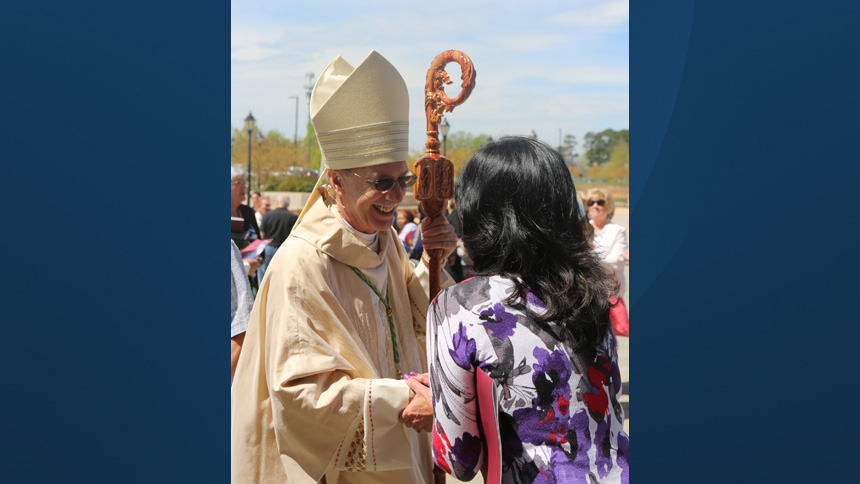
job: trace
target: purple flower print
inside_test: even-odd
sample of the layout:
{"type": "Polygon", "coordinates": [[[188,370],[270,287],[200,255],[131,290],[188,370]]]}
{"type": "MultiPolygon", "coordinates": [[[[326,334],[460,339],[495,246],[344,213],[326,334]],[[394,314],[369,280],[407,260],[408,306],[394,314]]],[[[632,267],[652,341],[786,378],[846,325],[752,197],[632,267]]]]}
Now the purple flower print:
{"type": "MultiPolygon", "coordinates": [[[[518,432],[523,441],[538,445],[549,443],[563,444],[568,442],[568,434],[573,422],[569,410],[571,392],[569,381],[571,375],[570,362],[565,353],[559,350],[553,352],[540,348],[535,348],[533,354],[537,361],[533,366],[534,370],[532,379],[536,389],[536,395],[533,401],[533,407],[520,409],[514,412],[514,419],[521,424],[518,432]]],[[[588,431],[588,422],[586,417],[583,433],[588,431]]]]}
{"type": "Polygon", "coordinates": [[[559,482],[564,482],[558,480],[553,471],[551,467],[538,469],[540,470],[533,482],[535,484],[555,484],[559,482]]]}
{"type": "Polygon", "coordinates": [[[587,460],[587,456],[579,463],[568,460],[563,451],[559,449],[553,449],[550,456],[550,466],[545,469],[540,469],[540,473],[535,477],[534,484],[554,484],[558,483],[573,484],[589,484],[594,481],[589,480],[588,475],[589,472],[587,460]]]}
{"type": "Polygon", "coordinates": [[[585,411],[581,411],[570,418],[565,419],[570,426],[567,431],[565,442],[562,446],[553,448],[550,455],[550,464],[548,468],[544,469],[536,476],[535,483],[577,483],[588,484],[589,462],[588,452],[592,445],[588,433],[589,418],[585,411]],[[566,445],[570,445],[570,452],[565,449],[566,445]]]}
{"type": "Polygon", "coordinates": [[[612,467],[612,453],[610,437],[609,422],[603,421],[597,424],[594,443],[597,449],[596,456],[596,463],[598,475],[601,479],[606,477],[609,473],[612,467]]]}
{"type": "Polygon", "coordinates": [[[583,410],[575,414],[570,413],[571,388],[569,382],[571,374],[570,360],[562,350],[551,351],[536,347],[532,353],[537,361],[533,365],[533,380],[537,392],[533,402],[533,407],[515,410],[513,417],[519,423],[518,434],[523,441],[536,445],[553,445],[551,469],[542,469],[534,482],[558,482],[587,483],[589,467],[588,450],[592,446],[589,425],[590,420],[587,412],[583,410]]]}
{"type": "Polygon", "coordinates": [[[482,450],[482,444],[479,436],[474,436],[467,432],[465,432],[462,439],[457,437],[451,449],[454,459],[458,463],[462,464],[465,468],[471,471],[476,468],[479,456],[482,450]]]}
{"type": "Polygon", "coordinates": [[[558,454],[552,461],[556,469],[556,475],[560,482],[588,482],[587,477],[589,469],[589,461],[588,452],[592,445],[589,424],[590,420],[587,412],[583,410],[571,416],[568,422],[569,428],[568,440],[571,445],[570,456],[563,455],[563,450],[553,451],[558,454]]]}
{"type": "Polygon", "coordinates": [[[528,303],[539,308],[544,309],[546,308],[545,303],[538,298],[535,294],[530,291],[526,291],[526,298],[528,303]]]}
{"type": "Polygon", "coordinates": [[[449,353],[456,364],[465,370],[470,370],[476,353],[476,344],[475,340],[469,338],[464,324],[460,321],[458,330],[453,336],[453,349],[449,348],[449,353]]]}
{"type": "Polygon", "coordinates": [[[517,320],[516,316],[507,312],[501,303],[496,303],[494,306],[485,310],[480,313],[480,319],[485,321],[485,327],[491,336],[499,340],[504,340],[513,335],[517,320]]]}
{"type": "MultiPolygon", "coordinates": [[[[559,396],[563,396],[565,400],[570,400],[571,396],[571,390],[569,385],[569,381],[571,376],[571,366],[569,357],[562,350],[556,350],[551,353],[548,350],[540,348],[534,348],[533,355],[537,361],[533,366],[534,372],[532,379],[535,385],[541,400],[557,400],[559,396]],[[542,387],[549,390],[549,395],[541,391],[542,387]],[[551,388],[546,387],[549,384],[551,388]]],[[[545,405],[544,401],[540,403],[545,405]]]]}
{"type": "Polygon", "coordinates": [[[629,440],[626,434],[622,432],[618,436],[617,440],[618,446],[616,461],[619,466],[622,470],[621,479],[622,484],[629,484],[629,465],[628,461],[629,447],[629,440]]]}

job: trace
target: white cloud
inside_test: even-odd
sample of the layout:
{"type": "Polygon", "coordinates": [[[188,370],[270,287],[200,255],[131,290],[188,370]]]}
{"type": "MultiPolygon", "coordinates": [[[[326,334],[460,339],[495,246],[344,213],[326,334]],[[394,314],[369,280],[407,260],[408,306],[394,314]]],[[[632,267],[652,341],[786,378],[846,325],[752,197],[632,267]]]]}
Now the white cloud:
{"type": "Polygon", "coordinates": [[[578,27],[613,27],[622,26],[629,21],[629,4],[628,0],[607,0],[556,14],[549,17],[548,22],[556,24],[578,27]]]}
{"type": "Polygon", "coordinates": [[[231,51],[231,59],[239,61],[248,61],[261,60],[278,55],[280,51],[276,49],[262,47],[257,45],[233,49],[231,51]]]}
{"type": "Polygon", "coordinates": [[[590,65],[568,65],[554,69],[554,77],[559,80],[569,84],[599,84],[609,86],[625,85],[629,83],[629,69],[628,65],[618,66],[590,65]]]}
{"type": "Polygon", "coordinates": [[[497,48],[517,52],[545,52],[568,42],[568,36],[562,33],[551,33],[529,32],[527,33],[507,33],[495,36],[493,43],[497,48]]]}
{"type": "Polygon", "coordinates": [[[627,115],[629,98],[628,93],[579,93],[550,96],[534,103],[531,110],[536,113],[541,113],[545,116],[563,116],[572,118],[607,117],[615,117],[621,114],[627,115]]]}
{"type": "Polygon", "coordinates": [[[232,25],[231,30],[231,59],[238,61],[247,61],[260,60],[280,54],[279,50],[270,46],[285,36],[285,28],[276,26],[267,26],[261,25],[252,27],[232,25]]]}

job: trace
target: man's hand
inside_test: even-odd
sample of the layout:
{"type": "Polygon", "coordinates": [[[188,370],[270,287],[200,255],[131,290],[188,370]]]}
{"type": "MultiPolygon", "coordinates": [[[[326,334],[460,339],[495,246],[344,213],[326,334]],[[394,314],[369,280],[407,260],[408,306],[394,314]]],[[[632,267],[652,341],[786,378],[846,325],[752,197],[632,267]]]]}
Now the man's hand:
{"type": "Polygon", "coordinates": [[[454,230],[444,215],[440,215],[434,219],[426,218],[421,222],[422,230],[422,242],[425,251],[437,249],[444,249],[443,259],[451,255],[457,246],[458,240],[454,230]]]}
{"type": "Polygon", "coordinates": [[[421,431],[431,432],[433,423],[433,412],[431,392],[429,386],[429,375],[425,373],[420,375],[412,376],[405,380],[407,384],[415,394],[410,400],[408,404],[399,417],[400,422],[408,427],[421,431]]]}

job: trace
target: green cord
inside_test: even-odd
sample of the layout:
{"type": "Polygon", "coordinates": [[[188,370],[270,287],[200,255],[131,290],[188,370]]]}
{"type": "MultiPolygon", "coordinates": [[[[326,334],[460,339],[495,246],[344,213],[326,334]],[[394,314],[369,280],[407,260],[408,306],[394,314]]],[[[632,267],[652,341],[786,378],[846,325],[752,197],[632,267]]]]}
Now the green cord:
{"type": "Polygon", "coordinates": [[[385,307],[391,334],[392,344],[393,344],[394,358],[396,364],[400,363],[395,326],[393,320],[393,311],[389,302],[389,291],[387,287],[386,292],[386,296],[384,299],[378,290],[366,276],[362,271],[353,266],[349,266],[373,291],[379,298],[385,307]]]}

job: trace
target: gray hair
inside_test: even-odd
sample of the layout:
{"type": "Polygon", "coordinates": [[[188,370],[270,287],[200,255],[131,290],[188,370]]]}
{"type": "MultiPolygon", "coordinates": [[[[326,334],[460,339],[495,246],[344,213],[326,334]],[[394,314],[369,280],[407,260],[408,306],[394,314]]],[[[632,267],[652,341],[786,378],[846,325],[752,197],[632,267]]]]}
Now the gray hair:
{"type": "Polygon", "coordinates": [[[282,206],[286,208],[288,208],[290,203],[290,198],[288,195],[282,194],[277,197],[277,203],[282,206]]]}
{"type": "Polygon", "coordinates": [[[243,167],[239,164],[231,164],[231,181],[238,176],[243,178],[247,176],[247,173],[243,167]]]}

